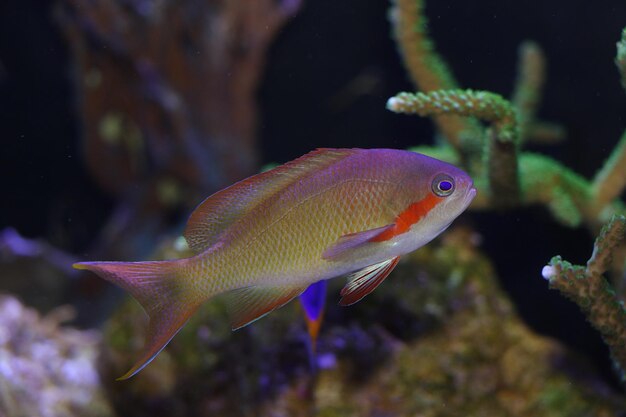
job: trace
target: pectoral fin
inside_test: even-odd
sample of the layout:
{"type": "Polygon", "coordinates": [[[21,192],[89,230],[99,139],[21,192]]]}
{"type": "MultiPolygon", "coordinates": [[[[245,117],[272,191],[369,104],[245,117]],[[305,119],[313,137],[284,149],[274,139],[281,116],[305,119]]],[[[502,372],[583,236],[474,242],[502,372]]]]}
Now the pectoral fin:
{"type": "Polygon", "coordinates": [[[357,302],[370,293],[388,276],[398,263],[400,257],[395,257],[367,267],[361,270],[355,272],[348,276],[348,282],[345,287],[341,290],[340,294],[342,297],[339,304],[343,306],[347,306],[357,302]]]}
{"type": "Polygon", "coordinates": [[[322,258],[326,260],[337,260],[340,258],[347,256],[354,250],[370,242],[380,235],[393,228],[395,224],[390,224],[385,226],[356,233],[347,234],[342,236],[322,254],[322,258]]]}
{"type": "Polygon", "coordinates": [[[264,287],[253,286],[232,291],[226,294],[226,298],[231,319],[231,328],[235,330],[245,326],[257,320],[276,309],[281,307],[302,293],[306,288],[306,286],[286,286],[264,287]]]}

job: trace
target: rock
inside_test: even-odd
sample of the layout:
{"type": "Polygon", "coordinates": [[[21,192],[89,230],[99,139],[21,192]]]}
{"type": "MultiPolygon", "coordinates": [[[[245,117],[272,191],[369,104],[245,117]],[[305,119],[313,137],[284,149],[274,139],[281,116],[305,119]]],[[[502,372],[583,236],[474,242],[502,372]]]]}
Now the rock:
{"type": "Polygon", "coordinates": [[[99,351],[100,335],[97,331],[84,331],[62,326],[61,322],[71,318],[72,311],[62,306],[42,317],[36,310],[26,307],[14,297],[7,295],[0,295],[0,416],[7,417],[29,416],[52,417],[108,417],[114,415],[101,386],[96,364],[99,351]]]}
{"type": "MultiPolygon", "coordinates": [[[[342,280],[330,281],[326,319],[320,336],[315,372],[310,369],[305,326],[296,302],[239,331],[230,333],[226,309],[219,299],[209,302],[186,326],[158,358],[138,375],[127,382],[111,384],[116,405],[132,415],[231,416],[524,416],[617,416],[624,403],[599,378],[581,379],[578,366],[565,349],[555,341],[534,334],[520,319],[506,295],[499,287],[491,263],[473,244],[476,240],[469,230],[455,227],[443,239],[419,250],[402,263],[387,281],[364,300],[349,308],[335,306],[342,280]]],[[[110,382],[129,368],[143,342],[145,318],[136,302],[128,301],[110,322],[106,335],[105,381],[110,382]]]]}

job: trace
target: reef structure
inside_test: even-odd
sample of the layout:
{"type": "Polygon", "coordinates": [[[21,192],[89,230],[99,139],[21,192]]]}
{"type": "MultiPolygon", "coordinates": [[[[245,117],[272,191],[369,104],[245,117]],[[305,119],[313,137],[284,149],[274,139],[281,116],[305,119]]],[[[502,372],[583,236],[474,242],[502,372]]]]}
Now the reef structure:
{"type": "Polygon", "coordinates": [[[101,384],[97,364],[100,348],[100,333],[94,330],[83,331],[59,325],[72,317],[71,308],[60,307],[43,317],[33,309],[25,306],[17,299],[8,295],[0,295],[0,416],[7,417],[35,416],[48,417],[72,416],[97,417],[109,417],[114,415],[101,384]]]}

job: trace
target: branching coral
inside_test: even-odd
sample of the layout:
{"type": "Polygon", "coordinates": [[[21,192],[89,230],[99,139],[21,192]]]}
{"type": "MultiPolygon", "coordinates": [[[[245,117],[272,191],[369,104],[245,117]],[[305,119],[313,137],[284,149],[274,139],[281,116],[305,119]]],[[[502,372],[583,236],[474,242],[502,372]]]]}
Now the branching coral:
{"type": "Polygon", "coordinates": [[[592,186],[593,199],[598,210],[603,208],[607,204],[619,196],[626,185],[626,131],[620,139],[618,144],[609,158],[603,167],[596,175],[593,181],[592,186]]]}
{"type": "MultiPolygon", "coordinates": [[[[519,195],[519,185],[517,169],[517,143],[518,137],[516,115],[511,105],[499,95],[485,91],[459,90],[440,90],[427,93],[401,93],[389,99],[386,108],[399,113],[415,113],[421,116],[453,115],[464,116],[472,116],[492,123],[492,129],[487,132],[489,138],[485,161],[487,166],[489,189],[491,193],[490,201],[492,205],[498,204],[502,206],[507,206],[515,203],[519,195]]],[[[477,153],[468,149],[470,157],[477,153]]]]}
{"type": "MultiPolygon", "coordinates": [[[[593,182],[593,196],[599,209],[603,207],[605,204],[619,196],[626,185],[626,132],[624,132],[618,144],[602,169],[597,174],[593,182]]],[[[626,27],[622,32],[621,40],[617,44],[617,52],[615,62],[621,77],[622,86],[626,89],[626,27]]]]}
{"type": "Polygon", "coordinates": [[[472,116],[492,123],[498,138],[503,141],[513,141],[517,138],[516,125],[516,117],[511,105],[499,95],[484,91],[460,90],[439,90],[428,93],[401,93],[389,99],[386,108],[399,113],[415,113],[421,116],[433,116],[451,114],[463,116],[472,116]]]}
{"type": "MultiPolygon", "coordinates": [[[[394,35],[407,70],[416,86],[422,91],[426,92],[435,90],[456,89],[458,85],[447,64],[437,53],[427,31],[427,21],[424,15],[424,6],[421,0],[393,0],[394,5],[390,11],[390,19],[393,23],[394,35]]],[[[440,115],[434,118],[441,131],[459,153],[464,149],[461,145],[463,138],[474,135],[477,129],[477,125],[471,121],[448,115],[440,115]]]]}
{"type": "MultiPolygon", "coordinates": [[[[561,130],[557,127],[538,122],[535,118],[545,74],[545,61],[539,48],[534,43],[524,43],[520,49],[519,73],[512,103],[496,94],[482,91],[460,90],[453,81],[442,58],[437,55],[427,33],[423,12],[423,0],[396,0],[392,15],[395,36],[408,69],[420,93],[401,93],[388,100],[388,109],[400,113],[411,113],[432,117],[447,138],[450,146],[420,147],[416,150],[463,165],[472,175],[480,192],[472,208],[499,208],[520,205],[539,204],[547,206],[557,221],[568,226],[584,224],[594,233],[613,216],[598,238],[593,255],[586,268],[572,265],[556,256],[544,271],[552,286],[560,290],[580,306],[611,348],[613,357],[622,370],[626,369],[626,313],[619,297],[602,275],[608,268],[621,269],[608,264],[612,253],[624,254],[624,246],[620,247],[626,220],[621,214],[626,213],[619,196],[626,185],[626,133],[622,137],[603,167],[591,182],[551,158],[517,150],[523,143],[541,133],[543,138],[559,138],[561,130]],[[490,123],[491,127],[476,134],[474,119],[490,123]],[[461,128],[457,119],[443,119],[442,115],[470,117],[461,128]],[[460,140],[459,132],[470,130],[475,133],[460,140]]],[[[626,89],[626,28],[617,47],[616,63],[626,89]]]]}
{"type": "MultiPolygon", "coordinates": [[[[544,79],[545,62],[539,49],[534,43],[524,43],[520,49],[520,72],[512,102],[490,92],[457,89],[442,58],[436,54],[432,41],[428,38],[423,12],[423,0],[396,0],[392,15],[395,36],[408,69],[417,87],[425,91],[417,94],[401,93],[389,99],[388,108],[393,111],[434,117],[442,132],[455,131],[457,136],[446,134],[451,148],[420,147],[415,150],[463,165],[475,179],[480,192],[472,208],[498,208],[518,205],[545,204],[558,221],[569,226],[577,226],[584,222],[594,233],[614,213],[623,211],[623,206],[616,198],[626,184],[626,144],[617,146],[603,168],[591,183],[558,162],[546,157],[517,151],[524,139],[539,136],[550,141],[561,136],[561,129],[557,126],[535,121],[535,115],[544,79]],[[445,125],[448,119],[436,118],[443,115],[466,116],[462,129],[445,125]],[[475,118],[492,124],[487,130],[476,127],[475,118]],[[458,140],[460,131],[473,133],[458,140]]],[[[626,42],[624,38],[618,45],[618,56],[616,61],[623,75],[626,64],[626,42]]]]}
{"type": "Polygon", "coordinates": [[[618,68],[619,72],[621,76],[622,85],[626,90],[626,28],[623,29],[620,41],[617,44],[617,54],[615,62],[618,68]]]}
{"type": "Polygon", "coordinates": [[[516,82],[512,100],[514,107],[517,109],[519,124],[523,129],[519,132],[519,136],[522,142],[528,139],[529,133],[534,133],[535,117],[536,112],[541,99],[541,94],[545,78],[545,58],[539,46],[535,42],[527,41],[520,45],[519,52],[519,59],[517,72],[518,76],[516,82]]]}
{"type": "Polygon", "coordinates": [[[546,75],[546,59],[542,50],[534,41],[524,41],[519,48],[519,57],[515,87],[511,100],[516,111],[520,129],[519,135],[521,144],[528,141],[547,144],[561,141],[565,136],[565,132],[562,126],[536,119],[536,113],[542,98],[542,93],[546,75]]]}
{"type": "Polygon", "coordinates": [[[595,242],[593,253],[586,266],[574,265],[564,260],[559,256],[553,257],[548,266],[544,267],[542,274],[550,282],[550,287],[558,290],[581,307],[590,322],[600,333],[611,350],[611,354],[615,363],[619,368],[622,380],[626,382],[626,309],[603,275],[609,269],[612,255],[617,246],[622,242],[626,229],[626,217],[620,215],[613,217],[609,223],[604,227],[595,242]]]}

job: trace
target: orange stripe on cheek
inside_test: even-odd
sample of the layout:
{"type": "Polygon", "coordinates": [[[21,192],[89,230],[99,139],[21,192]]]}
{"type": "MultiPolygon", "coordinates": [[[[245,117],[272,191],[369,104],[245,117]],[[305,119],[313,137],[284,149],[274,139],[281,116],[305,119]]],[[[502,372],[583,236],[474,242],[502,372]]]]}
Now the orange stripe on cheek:
{"type": "Polygon", "coordinates": [[[443,199],[434,194],[430,194],[423,199],[410,205],[396,217],[393,227],[376,236],[369,241],[374,242],[381,242],[389,240],[399,235],[408,231],[412,225],[418,222],[434,207],[443,199]]]}

